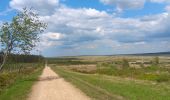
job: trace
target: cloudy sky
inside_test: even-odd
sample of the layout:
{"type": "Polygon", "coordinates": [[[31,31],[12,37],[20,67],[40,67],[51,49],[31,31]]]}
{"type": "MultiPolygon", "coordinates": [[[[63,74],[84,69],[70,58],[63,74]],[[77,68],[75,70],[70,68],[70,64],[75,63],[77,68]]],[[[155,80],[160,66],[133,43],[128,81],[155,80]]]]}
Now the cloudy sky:
{"type": "Polygon", "coordinates": [[[20,10],[24,7],[32,7],[37,11],[40,16],[42,20],[48,23],[48,27],[46,31],[41,35],[41,41],[36,49],[40,50],[44,56],[61,56],[84,55],[100,55],[121,54],[136,53],[157,52],[170,51],[170,0],[0,0],[0,24],[5,21],[10,21],[13,16],[14,16],[16,11],[20,10]]]}

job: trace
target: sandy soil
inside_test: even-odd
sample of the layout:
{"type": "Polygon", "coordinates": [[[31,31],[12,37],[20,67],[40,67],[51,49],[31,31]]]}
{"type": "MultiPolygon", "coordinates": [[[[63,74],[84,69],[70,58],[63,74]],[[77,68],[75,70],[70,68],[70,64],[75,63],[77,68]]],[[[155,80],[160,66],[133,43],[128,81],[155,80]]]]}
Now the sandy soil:
{"type": "Polygon", "coordinates": [[[53,70],[52,71],[50,67],[45,67],[45,69],[43,71],[42,75],[40,77],[38,82],[33,86],[32,91],[29,96],[28,99],[29,100],[89,100],[91,99],[84,94],[78,89],[74,87],[74,86],[67,82],[62,78],[60,78],[53,70]]]}

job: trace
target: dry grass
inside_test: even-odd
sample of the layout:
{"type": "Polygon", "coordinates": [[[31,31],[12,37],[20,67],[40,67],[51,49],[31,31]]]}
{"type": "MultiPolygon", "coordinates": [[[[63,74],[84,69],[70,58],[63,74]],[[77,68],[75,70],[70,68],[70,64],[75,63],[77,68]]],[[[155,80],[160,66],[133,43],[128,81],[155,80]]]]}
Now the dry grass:
{"type": "Polygon", "coordinates": [[[96,73],[97,68],[96,65],[92,64],[88,65],[75,65],[63,66],[61,67],[65,67],[73,71],[78,72],[90,74],[92,74],[96,73]]]}

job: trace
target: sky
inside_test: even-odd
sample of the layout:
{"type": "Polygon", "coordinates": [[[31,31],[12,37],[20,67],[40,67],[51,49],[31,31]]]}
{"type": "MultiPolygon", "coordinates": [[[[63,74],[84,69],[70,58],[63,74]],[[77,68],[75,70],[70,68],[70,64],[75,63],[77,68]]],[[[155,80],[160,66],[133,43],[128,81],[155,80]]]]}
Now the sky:
{"type": "Polygon", "coordinates": [[[10,22],[13,16],[15,16],[16,12],[20,10],[25,7],[29,8],[31,7],[36,10],[39,15],[41,20],[49,24],[44,33],[40,34],[41,39],[36,48],[35,49],[34,53],[40,53],[45,56],[50,57],[65,56],[88,55],[101,55],[124,54],[142,53],[159,52],[170,51],[170,0],[0,0],[0,26],[2,23],[7,21],[10,22]]]}

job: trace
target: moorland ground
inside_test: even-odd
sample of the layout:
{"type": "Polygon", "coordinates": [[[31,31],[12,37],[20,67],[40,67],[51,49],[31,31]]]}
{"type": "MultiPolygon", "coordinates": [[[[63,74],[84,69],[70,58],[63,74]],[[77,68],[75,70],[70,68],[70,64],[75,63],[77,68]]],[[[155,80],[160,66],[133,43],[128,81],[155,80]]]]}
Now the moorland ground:
{"type": "Polygon", "coordinates": [[[79,57],[74,57],[54,58],[50,58],[49,57],[48,62],[52,69],[59,74],[59,75],[79,88],[90,97],[99,100],[103,100],[107,98],[109,100],[129,99],[130,100],[169,100],[170,98],[170,84],[169,86],[170,80],[170,57],[166,57],[160,56],[161,57],[149,56],[94,56],[81,56],[79,57]]]}
{"type": "Polygon", "coordinates": [[[36,92],[33,90],[40,91],[42,89],[49,90],[46,96],[49,97],[61,98],[72,97],[67,95],[61,91],[66,91],[71,94],[78,95],[84,99],[89,98],[96,100],[135,100],[169,100],[170,98],[170,56],[158,56],[160,57],[152,56],[79,56],[77,57],[48,58],[46,60],[48,62],[49,70],[44,69],[44,64],[45,60],[41,60],[38,57],[38,60],[34,59],[36,61],[30,61],[30,59],[27,59],[16,62],[10,62],[6,64],[3,70],[0,75],[0,100],[23,100],[36,97],[41,97],[40,93],[42,94],[46,92],[40,92],[32,97],[29,96],[36,92]],[[55,92],[56,94],[63,93],[63,95],[58,96],[54,96],[55,92]],[[51,78],[50,79],[51,75],[57,77],[59,78],[51,78]],[[46,78],[42,81],[41,76],[46,78]],[[79,92],[73,92],[74,90],[79,92]],[[53,74],[47,73],[52,72],[53,74]],[[38,90],[37,88],[42,88],[38,90]],[[45,71],[42,71],[43,68],[45,71]],[[61,86],[60,81],[62,84],[61,86]]]}

